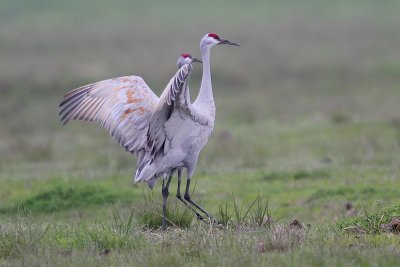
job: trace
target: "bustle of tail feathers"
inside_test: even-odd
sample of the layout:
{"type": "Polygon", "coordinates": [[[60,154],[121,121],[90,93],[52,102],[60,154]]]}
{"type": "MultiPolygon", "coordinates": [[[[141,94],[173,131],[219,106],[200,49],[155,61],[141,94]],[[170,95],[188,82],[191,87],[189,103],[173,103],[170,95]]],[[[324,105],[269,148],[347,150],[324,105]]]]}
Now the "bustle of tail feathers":
{"type": "Polygon", "coordinates": [[[154,178],[155,178],[157,170],[156,169],[154,165],[155,164],[149,164],[145,166],[144,167],[139,173],[139,168],[137,171],[135,175],[135,183],[140,182],[148,182],[154,178]]]}
{"type": "Polygon", "coordinates": [[[148,187],[151,189],[153,189],[153,188],[155,185],[158,179],[156,178],[158,177],[154,177],[147,182],[148,183],[148,187]]]}

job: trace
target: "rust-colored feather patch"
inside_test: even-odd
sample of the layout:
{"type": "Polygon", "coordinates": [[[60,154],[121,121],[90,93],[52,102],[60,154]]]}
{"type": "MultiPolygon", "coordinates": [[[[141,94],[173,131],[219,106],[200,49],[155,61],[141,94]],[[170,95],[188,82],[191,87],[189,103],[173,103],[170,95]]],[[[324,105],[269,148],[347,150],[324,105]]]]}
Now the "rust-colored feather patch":
{"type": "Polygon", "coordinates": [[[134,84],[138,82],[137,79],[125,78],[123,79],[122,80],[123,83],[127,83],[134,84]]]}
{"type": "Polygon", "coordinates": [[[122,114],[122,119],[124,119],[130,114],[138,110],[135,108],[130,108],[126,110],[125,109],[123,116],[122,114]]]}
{"type": "Polygon", "coordinates": [[[130,152],[138,151],[146,147],[146,135],[148,131],[147,124],[152,113],[152,109],[158,101],[158,97],[152,92],[143,79],[137,76],[125,76],[101,81],[75,89],[65,95],[60,105],[60,118],[63,124],[65,124],[72,120],[80,120],[96,122],[102,124],[122,147],[130,152]]]}
{"type": "Polygon", "coordinates": [[[138,109],[134,109],[128,108],[130,109],[125,110],[124,115],[127,115],[137,110],[138,109]]]}
{"type": "Polygon", "coordinates": [[[119,90],[123,89],[127,87],[124,85],[120,85],[122,86],[118,86],[113,89],[115,91],[121,91],[119,90]]]}
{"type": "Polygon", "coordinates": [[[137,103],[140,102],[140,99],[134,97],[134,91],[130,90],[127,90],[126,93],[127,98],[127,102],[131,104],[133,103],[137,103]]]}
{"type": "Polygon", "coordinates": [[[149,111],[149,110],[141,106],[142,107],[140,107],[137,109],[141,112],[139,113],[142,114],[147,111],[149,111]]]}

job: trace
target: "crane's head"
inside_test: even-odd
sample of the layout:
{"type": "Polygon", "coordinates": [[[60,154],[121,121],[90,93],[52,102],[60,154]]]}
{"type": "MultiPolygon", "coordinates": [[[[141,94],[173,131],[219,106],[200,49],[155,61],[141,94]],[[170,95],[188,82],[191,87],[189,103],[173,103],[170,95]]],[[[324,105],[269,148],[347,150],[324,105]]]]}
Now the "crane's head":
{"type": "Polygon", "coordinates": [[[212,47],[216,45],[221,45],[223,44],[236,46],[240,46],[238,43],[232,42],[228,40],[220,38],[216,33],[207,33],[201,40],[200,45],[201,47],[205,46],[210,47],[212,47]]]}
{"type": "Polygon", "coordinates": [[[196,62],[202,63],[202,61],[196,58],[194,58],[188,53],[182,53],[178,59],[177,64],[178,68],[180,68],[184,65],[189,63],[196,62]]]}

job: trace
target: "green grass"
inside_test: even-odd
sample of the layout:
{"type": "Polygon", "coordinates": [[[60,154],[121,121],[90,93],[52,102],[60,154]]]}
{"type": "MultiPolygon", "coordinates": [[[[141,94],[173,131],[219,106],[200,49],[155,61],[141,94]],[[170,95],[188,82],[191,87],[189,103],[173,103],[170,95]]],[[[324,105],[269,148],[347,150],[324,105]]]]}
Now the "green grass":
{"type": "MultiPolygon", "coordinates": [[[[149,229],[159,229],[162,225],[162,203],[154,198],[152,194],[143,197],[143,199],[136,209],[135,215],[138,219],[140,223],[144,228],[149,229]]],[[[167,207],[167,226],[182,228],[188,228],[191,226],[192,222],[195,217],[193,213],[188,209],[183,209],[179,206],[183,204],[176,201],[172,202],[170,198],[169,204],[167,207]]]]}
{"type": "Polygon", "coordinates": [[[89,209],[97,206],[106,205],[111,206],[118,203],[129,203],[134,199],[140,198],[139,193],[132,192],[129,188],[126,188],[126,184],[123,185],[124,189],[120,188],[110,188],[110,184],[116,185],[117,177],[113,179],[104,181],[97,183],[92,183],[74,178],[66,180],[59,179],[55,180],[50,183],[48,180],[38,179],[30,181],[28,185],[23,185],[19,182],[10,181],[5,189],[7,197],[0,207],[0,214],[16,213],[20,208],[25,209],[35,213],[40,213],[49,214],[77,209],[89,209]],[[18,190],[12,190],[12,188],[18,188],[18,190]]]}
{"type": "MultiPolygon", "coordinates": [[[[156,3],[152,1],[57,1],[40,0],[36,1],[1,1],[0,6],[0,118],[0,266],[245,266],[397,266],[400,253],[399,235],[383,231],[381,226],[399,215],[400,189],[400,60],[399,1],[258,1],[244,4],[240,1],[213,1],[185,2],[178,0],[156,3]],[[170,226],[167,231],[161,231],[161,187],[158,183],[152,193],[144,184],[132,185],[135,158],[121,150],[101,127],[77,122],[61,127],[58,118],[58,103],[66,92],[81,85],[108,78],[130,74],[141,75],[158,95],[174,72],[177,55],[185,51],[199,57],[198,43],[201,36],[210,30],[239,43],[241,47],[216,47],[212,53],[213,86],[217,109],[214,134],[201,154],[192,183],[196,187],[194,197],[221,222],[222,226],[199,221],[175,199],[176,179],[171,182],[168,216],[170,226]],[[304,228],[295,228],[288,226],[296,218],[304,228]],[[345,206],[353,206],[350,213],[345,206]]],[[[200,81],[201,67],[197,65],[191,78],[192,99],[196,96],[200,81]]]]}
{"type": "Polygon", "coordinates": [[[370,213],[366,210],[362,211],[362,214],[354,218],[342,220],[337,223],[339,228],[343,229],[356,232],[361,232],[365,233],[378,234],[383,232],[386,230],[382,226],[391,222],[395,218],[400,219],[400,206],[391,207],[384,209],[377,211],[379,212],[370,213]]]}
{"type": "Polygon", "coordinates": [[[34,224],[31,218],[19,215],[13,223],[6,223],[1,233],[0,253],[3,265],[10,261],[20,265],[43,263],[50,265],[80,265],[84,264],[105,266],[112,264],[127,266],[133,263],[143,266],[151,266],[161,262],[168,265],[221,265],[240,266],[244,264],[255,265],[268,265],[301,266],[320,265],[363,266],[371,264],[390,266],[396,266],[400,245],[396,236],[380,235],[367,235],[355,237],[331,225],[303,228],[288,226],[287,222],[274,223],[270,228],[245,227],[228,229],[213,226],[203,223],[195,223],[190,230],[171,228],[166,231],[144,231],[131,223],[133,218],[129,216],[108,225],[94,223],[90,225],[80,224],[67,224],[51,222],[46,224],[34,224]],[[32,242],[20,238],[28,236],[31,238],[32,242]],[[321,255],[329,255],[329,264],[327,257],[321,259],[321,255]]]}
{"type": "Polygon", "coordinates": [[[18,206],[14,206],[7,209],[0,210],[0,211],[4,213],[17,210],[20,205],[33,212],[52,212],[65,210],[94,205],[100,205],[106,203],[112,203],[116,200],[121,198],[120,196],[114,195],[103,188],[92,186],[67,186],[63,187],[59,186],[55,186],[54,188],[37,194],[25,200],[22,200],[18,206]]]}

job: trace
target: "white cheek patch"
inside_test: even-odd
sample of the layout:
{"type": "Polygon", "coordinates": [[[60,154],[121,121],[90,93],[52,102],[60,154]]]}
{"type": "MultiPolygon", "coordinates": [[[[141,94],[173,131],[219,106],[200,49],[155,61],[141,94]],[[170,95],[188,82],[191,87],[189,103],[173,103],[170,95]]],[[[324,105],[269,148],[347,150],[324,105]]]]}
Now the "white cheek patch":
{"type": "Polygon", "coordinates": [[[214,38],[213,38],[210,40],[211,44],[215,45],[219,44],[220,40],[218,40],[214,38]]]}

